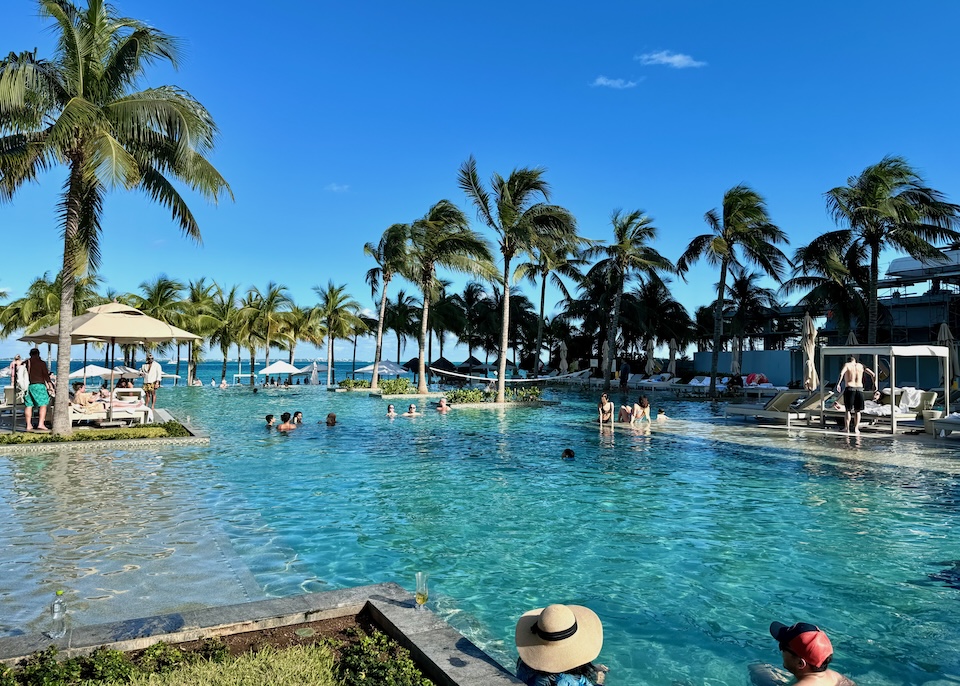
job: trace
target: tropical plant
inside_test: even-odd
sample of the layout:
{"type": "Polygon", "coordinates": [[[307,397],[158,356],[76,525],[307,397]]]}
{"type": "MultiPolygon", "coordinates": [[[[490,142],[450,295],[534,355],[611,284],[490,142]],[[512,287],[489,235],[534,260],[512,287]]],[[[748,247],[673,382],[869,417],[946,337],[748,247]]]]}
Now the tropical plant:
{"type": "Polygon", "coordinates": [[[364,244],[364,253],[373,259],[378,265],[367,272],[365,280],[371,288],[371,295],[375,298],[382,282],[382,290],[380,290],[380,303],[378,313],[374,370],[372,374],[371,389],[376,391],[379,381],[379,365],[382,359],[382,344],[386,314],[388,286],[393,277],[405,268],[407,257],[407,244],[410,228],[409,224],[394,224],[384,231],[378,244],[368,243],[364,244]]]}
{"type": "Polygon", "coordinates": [[[397,338],[397,365],[401,364],[402,349],[408,337],[416,335],[417,331],[416,318],[416,299],[401,289],[393,301],[388,301],[384,316],[384,331],[393,331],[397,338]]]}
{"type": "Polygon", "coordinates": [[[843,255],[848,270],[868,262],[867,305],[868,313],[867,344],[875,344],[877,340],[879,262],[881,251],[887,247],[905,253],[916,259],[928,261],[944,260],[943,253],[932,243],[960,241],[960,206],[947,202],[942,193],[929,187],[903,157],[888,156],[847,181],[847,185],[831,189],[826,195],[827,208],[834,221],[843,228],[822,235],[812,241],[808,248],[819,255],[843,255]]]}
{"type": "Polygon", "coordinates": [[[247,311],[247,315],[253,318],[252,328],[262,335],[265,347],[265,367],[270,365],[270,350],[274,340],[274,335],[279,336],[279,332],[289,324],[291,310],[294,304],[290,297],[287,286],[270,281],[262,292],[257,287],[251,287],[249,294],[252,300],[252,308],[247,311]]]}
{"type": "MultiPolygon", "coordinates": [[[[429,325],[431,333],[436,335],[439,345],[439,356],[443,358],[445,337],[448,333],[458,337],[462,334],[468,324],[462,299],[460,294],[447,292],[452,282],[442,279],[438,284],[438,296],[432,305],[429,325]]],[[[434,360],[431,347],[430,360],[434,360]]]]}
{"type": "MultiPolygon", "coordinates": [[[[214,202],[230,190],[226,182],[204,156],[213,149],[217,128],[206,109],[183,90],[169,86],[136,91],[149,66],[162,60],[178,67],[177,41],[140,21],[120,17],[105,0],[88,0],[85,10],[68,0],[38,0],[40,16],[54,21],[57,47],[53,61],[38,58],[35,52],[11,53],[0,62],[0,200],[10,200],[22,184],[38,179],[43,172],[57,164],[65,164],[68,172],[59,208],[64,239],[59,325],[58,369],[69,369],[76,277],[99,267],[101,223],[104,196],[110,188],[139,189],[168,209],[185,235],[200,241],[200,227],[171,180],[177,179],[214,202]]],[[[57,403],[52,428],[58,435],[71,433],[68,403],[57,403]]]]}
{"type": "Polygon", "coordinates": [[[607,325],[607,335],[603,358],[603,370],[604,388],[609,390],[612,371],[617,349],[616,344],[617,333],[620,327],[621,302],[625,286],[632,278],[638,278],[642,281],[655,281],[661,279],[660,272],[675,272],[673,264],[649,245],[656,237],[657,230],[652,223],[652,219],[639,210],[625,214],[619,209],[614,211],[611,218],[614,240],[610,245],[597,245],[586,250],[584,254],[587,259],[601,258],[589,271],[603,278],[611,295],[612,307],[607,325]]]}
{"type": "Polygon", "coordinates": [[[539,316],[536,342],[534,348],[534,374],[538,373],[545,323],[545,311],[546,289],[548,281],[559,290],[564,298],[569,298],[570,294],[563,277],[575,279],[581,276],[580,268],[587,263],[580,255],[581,249],[592,242],[576,235],[575,231],[569,231],[558,236],[548,235],[539,236],[529,250],[530,261],[522,263],[517,267],[517,278],[525,278],[531,283],[537,286],[537,278],[540,279],[540,297],[539,316]]]}
{"type": "Polygon", "coordinates": [[[546,236],[559,238],[575,232],[575,221],[572,215],[562,207],[549,204],[549,186],[543,178],[545,170],[541,168],[529,168],[515,169],[506,180],[496,173],[492,176],[490,193],[482,184],[477,172],[475,159],[471,156],[462,166],[459,173],[459,185],[475,206],[481,221],[498,235],[500,251],[503,259],[502,283],[504,290],[499,347],[501,351],[497,385],[497,402],[504,402],[506,362],[505,352],[508,345],[509,327],[509,302],[511,270],[511,261],[519,253],[528,251],[546,236]]]}
{"type": "Polygon", "coordinates": [[[694,237],[677,263],[678,272],[684,276],[694,262],[703,258],[711,265],[721,267],[714,309],[714,327],[709,395],[716,397],[716,376],[718,367],[723,317],[722,311],[728,271],[732,268],[744,268],[743,261],[759,266],[765,274],[781,283],[784,270],[790,263],[777,244],[788,244],[786,233],[770,221],[764,198],[746,185],[736,185],[724,194],[721,212],[713,208],[704,215],[711,232],[694,237]]]}
{"type": "Polygon", "coordinates": [[[315,285],[313,289],[320,299],[317,309],[317,316],[326,331],[328,367],[327,372],[327,386],[332,385],[334,364],[334,341],[339,338],[348,338],[357,327],[363,325],[357,314],[360,308],[359,304],[347,293],[345,284],[336,286],[331,279],[325,289],[315,285]]]}
{"type": "MultiPolygon", "coordinates": [[[[139,284],[141,294],[133,293],[129,294],[128,299],[133,306],[147,315],[171,325],[180,327],[184,325],[185,304],[183,300],[183,292],[186,287],[184,283],[168,277],[164,274],[160,274],[154,280],[145,280],[139,284]]],[[[154,344],[146,344],[144,350],[160,350],[163,348],[154,344]]],[[[177,372],[179,376],[179,344],[177,350],[177,372]]],[[[127,363],[131,366],[135,366],[135,359],[128,359],[127,363]]]]}
{"type": "Polygon", "coordinates": [[[497,325],[497,313],[490,298],[482,283],[475,281],[469,281],[460,297],[466,318],[466,324],[462,333],[458,335],[458,341],[466,346],[468,350],[468,357],[472,358],[475,349],[481,345],[481,340],[487,331],[493,331],[497,325]]]}
{"type": "Polygon", "coordinates": [[[772,321],[780,306],[774,290],[760,286],[758,282],[762,275],[758,273],[741,270],[733,273],[734,279],[727,287],[725,306],[732,310],[731,321],[731,333],[744,339],[750,339],[763,332],[763,328],[766,323],[772,321]]]}
{"type": "Polygon", "coordinates": [[[422,294],[422,307],[419,343],[418,382],[418,394],[428,393],[425,356],[426,345],[429,326],[430,302],[438,293],[437,268],[441,267],[459,272],[476,274],[482,272],[491,259],[489,249],[483,239],[469,227],[469,222],[463,212],[454,204],[446,200],[441,200],[429,209],[425,215],[411,225],[410,236],[409,258],[404,276],[417,285],[422,294]]]}
{"type": "Polygon", "coordinates": [[[299,342],[304,342],[318,347],[322,345],[326,332],[321,324],[318,311],[315,307],[311,308],[305,308],[294,305],[290,311],[290,315],[285,325],[280,332],[281,336],[287,340],[288,362],[293,365],[295,358],[295,352],[299,342]]]}
{"type": "MultiPolygon", "coordinates": [[[[188,282],[180,326],[194,334],[200,336],[199,340],[190,340],[188,344],[188,383],[192,384],[197,377],[197,369],[200,362],[204,344],[213,331],[217,329],[219,321],[209,313],[213,302],[213,294],[217,285],[212,283],[208,285],[203,277],[198,280],[188,282]]],[[[179,359],[179,343],[178,345],[178,361],[179,359]]]]}
{"type": "Polygon", "coordinates": [[[219,285],[214,283],[214,288],[208,308],[208,314],[214,322],[209,333],[210,346],[219,346],[223,358],[221,373],[221,381],[226,380],[228,356],[230,346],[237,342],[237,337],[239,325],[238,318],[239,310],[238,301],[239,285],[233,285],[226,291],[219,285]]]}

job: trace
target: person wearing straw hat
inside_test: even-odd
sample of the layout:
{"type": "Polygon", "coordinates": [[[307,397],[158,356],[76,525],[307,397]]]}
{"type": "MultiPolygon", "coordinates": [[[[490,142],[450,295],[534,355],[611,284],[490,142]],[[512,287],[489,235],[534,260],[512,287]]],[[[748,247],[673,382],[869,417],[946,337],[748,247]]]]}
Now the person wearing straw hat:
{"type": "Polygon", "coordinates": [[[608,667],[593,663],[601,651],[603,640],[602,626],[597,614],[585,606],[554,604],[543,608],[534,609],[522,615],[516,625],[515,638],[518,654],[517,677],[529,686],[593,686],[603,684],[608,667]]]}

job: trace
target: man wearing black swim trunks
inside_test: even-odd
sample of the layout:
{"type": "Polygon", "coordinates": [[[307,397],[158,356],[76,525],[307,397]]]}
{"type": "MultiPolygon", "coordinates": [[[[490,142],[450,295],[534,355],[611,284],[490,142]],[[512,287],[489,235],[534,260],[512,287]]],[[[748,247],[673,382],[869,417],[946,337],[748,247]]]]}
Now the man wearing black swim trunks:
{"type": "Polygon", "coordinates": [[[844,381],[846,386],[843,392],[845,413],[845,432],[849,433],[850,429],[851,414],[854,414],[854,433],[859,434],[860,416],[864,408],[863,383],[864,372],[876,381],[874,372],[857,361],[855,355],[850,355],[841,371],[836,389],[839,394],[844,381]]]}

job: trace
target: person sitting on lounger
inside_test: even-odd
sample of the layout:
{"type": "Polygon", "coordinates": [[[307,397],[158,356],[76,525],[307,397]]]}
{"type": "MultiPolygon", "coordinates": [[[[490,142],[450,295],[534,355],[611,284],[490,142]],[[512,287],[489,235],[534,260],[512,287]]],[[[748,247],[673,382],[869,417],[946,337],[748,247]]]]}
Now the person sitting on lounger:
{"type": "Polygon", "coordinates": [[[100,411],[104,409],[103,399],[86,391],[86,385],[82,382],[75,382],[73,385],[74,394],[71,404],[81,412],[94,411],[100,411]]]}

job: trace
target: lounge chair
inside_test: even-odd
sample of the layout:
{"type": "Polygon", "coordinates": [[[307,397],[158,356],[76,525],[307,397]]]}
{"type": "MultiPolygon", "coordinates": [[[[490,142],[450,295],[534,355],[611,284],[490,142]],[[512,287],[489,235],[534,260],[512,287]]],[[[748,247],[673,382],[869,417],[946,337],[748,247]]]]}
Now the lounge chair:
{"type": "MultiPolygon", "coordinates": [[[[127,423],[143,424],[153,422],[153,412],[147,405],[129,408],[113,407],[112,418],[115,421],[123,421],[127,423]]],[[[90,406],[86,409],[82,409],[76,405],[70,404],[70,416],[71,424],[74,425],[85,422],[101,422],[110,419],[109,408],[94,409],[90,406]]]]}
{"type": "Polygon", "coordinates": [[[954,431],[960,431],[960,413],[955,413],[945,417],[931,420],[932,424],[934,437],[937,438],[941,436],[949,436],[954,431]]]}
{"type": "Polygon", "coordinates": [[[808,396],[808,391],[800,390],[782,391],[765,403],[739,404],[727,405],[724,410],[725,416],[740,416],[784,420],[788,428],[793,420],[806,418],[806,411],[820,402],[820,396],[818,392],[808,396]]]}
{"type": "Polygon", "coordinates": [[[680,380],[668,373],[663,373],[658,375],[654,375],[648,379],[640,382],[634,387],[641,390],[653,391],[662,390],[676,385],[680,380]]]}

